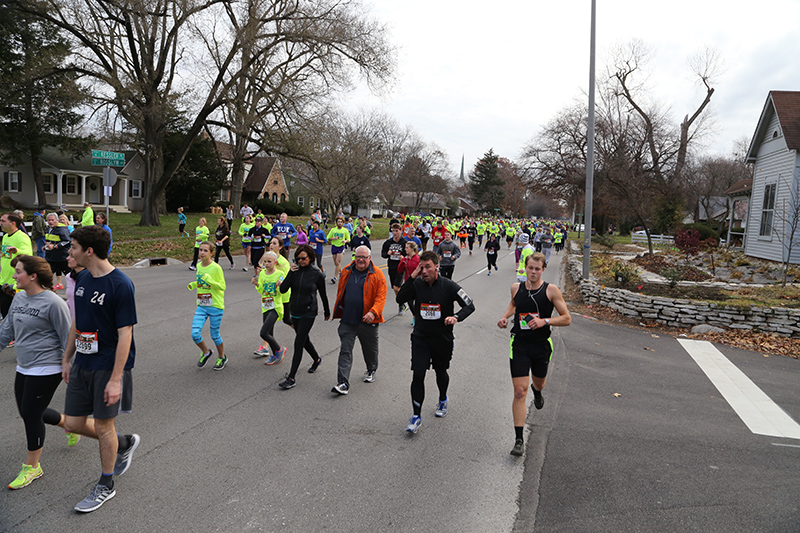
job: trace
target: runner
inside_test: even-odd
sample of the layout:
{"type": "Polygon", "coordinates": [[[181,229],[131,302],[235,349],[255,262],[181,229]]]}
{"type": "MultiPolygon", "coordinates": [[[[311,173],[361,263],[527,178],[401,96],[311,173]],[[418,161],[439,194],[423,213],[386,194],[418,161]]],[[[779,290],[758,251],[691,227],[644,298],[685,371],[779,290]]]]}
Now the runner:
{"type": "Polygon", "coordinates": [[[177,209],[178,217],[178,228],[179,236],[183,237],[184,236],[188,237],[190,235],[185,231],[185,227],[187,222],[187,217],[183,212],[184,210],[182,206],[177,209]]]}
{"type": "MultiPolygon", "coordinates": [[[[407,281],[419,263],[420,259],[419,253],[419,246],[414,242],[407,242],[405,248],[406,256],[402,258],[398,267],[398,275],[403,275],[403,282],[407,281]]],[[[411,310],[413,315],[414,304],[412,300],[408,305],[411,310]]],[[[415,325],[416,316],[414,315],[411,322],[411,328],[415,325]]]]}
{"type": "Polygon", "coordinates": [[[288,218],[287,213],[280,213],[279,222],[269,229],[271,236],[276,236],[283,240],[283,249],[282,253],[286,259],[288,258],[289,250],[291,246],[291,239],[296,236],[297,232],[293,224],[287,222],[288,218]]]}
{"type": "Polygon", "coordinates": [[[341,271],[341,263],[343,252],[347,243],[350,241],[350,234],[347,229],[343,227],[345,219],[341,216],[337,216],[335,220],[336,226],[329,231],[327,238],[331,245],[331,253],[335,267],[334,274],[330,281],[332,284],[336,283],[338,277],[341,271]]]}
{"type": "Polygon", "coordinates": [[[487,275],[490,276],[493,268],[496,272],[498,270],[497,263],[498,255],[500,251],[500,243],[498,238],[493,234],[489,232],[485,248],[487,260],[487,275]]]}
{"type": "Polygon", "coordinates": [[[519,269],[519,265],[522,252],[525,247],[529,245],[529,241],[530,237],[527,233],[521,232],[516,236],[515,257],[515,269],[519,269]]]}
{"type": "Polygon", "coordinates": [[[95,216],[90,202],[84,202],[84,211],[81,218],[81,227],[86,227],[95,224],[95,216]]]}
{"type": "MultiPolygon", "coordinates": [[[[279,257],[278,258],[276,268],[284,274],[284,279],[288,274],[291,266],[288,260],[282,255],[283,247],[283,241],[276,236],[270,238],[267,244],[267,250],[272,252],[279,257]]],[[[291,297],[291,289],[286,292],[281,294],[279,299],[284,307],[283,315],[283,323],[291,327],[292,325],[290,314],[288,311],[289,302],[291,297]]],[[[263,257],[259,268],[264,268],[263,257]]]]}
{"type": "Polygon", "coordinates": [[[526,258],[536,252],[534,248],[529,242],[524,244],[524,246],[520,252],[520,260],[517,265],[516,271],[517,281],[522,282],[526,281],[527,277],[525,263],[526,265],[526,258]]]}
{"type": "Polygon", "coordinates": [[[189,270],[196,271],[196,267],[198,259],[200,244],[207,241],[209,236],[209,228],[205,226],[207,222],[205,217],[201,217],[198,222],[198,225],[195,230],[195,242],[193,258],[191,265],[189,266],[189,270]]]}
{"type": "MultiPolygon", "coordinates": [[[[224,251],[230,262],[230,266],[229,270],[233,270],[235,267],[233,258],[230,252],[230,239],[231,233],[229,224],[225,217],[220,216],[218,219],[218,226],[215,231],[216,247],[214,262],[218,264],[220,254],[224,251]]],[[[233,212],[231,208],[231,216],[233,212]]]]}
{"type": "Polygon", "coordinates": [[[352,251],[352,260],[355,260],[356,249],[360,246],[364,246],[371,250],[371,244],[368,235],[364,233],[364,228],[359,224],[356,228],[356,232],[351,238],[349,245],[352,251]]]}
{"type": "Polygon", "coordinates": [[[295,252],[295,260],[289,273],[281,284],[280,291],[284,293],[291,289],[290,310],[291,318],[295,333],[294,351],[291,369],[279,386],[284,389],[290,389],[296,386],[295,377],[302,359],[303,349],[307,351],[314,361],[308,372],[313,374],[323,361],[310,341],[309,334],[318,313],[317,292],[323,303],[324,320],[330,320],[330,311],[322,273],[313,265],[314,259],[314,253],[310,246],[304,245],[297,248],[295,252]]]}
{"type": "Polygon", "coordinates": [[[443,224],[441,219],[437,221],[437,225],[433,228],[431,232],[431,236],[433,247],[432,249],[434,253],[438,253],[438,247],[440,243],[444,238],[444,235],[446,230],[443,224]]]}
{"type": "MultiPolygon", "coordinates": [[[[381,253],[381,257],[387,260],[388,279],[396,295],[402,284],[402,280],[398,276],[397,269],[400,261],[405,254],[405,245],[407,241],[401,235],[402,228],[398,223],[391,225],[391,235],[383,244],[381,253]]],[[[399,304],[398,315],[403,315],[406,308],[406,304],[399,304]]]]}
{"type": "Polygon", "coordinates": [[[427,370],[432,366],[436,374],[436,380],[439,391],[439,401],[435,413],[436,417],[444,417],[447,413],[449,399],[447,393],[449,378],[447,371],[452,357],[454,342],[453,325],[466,319],[475,309],[472,300],[457,283],[437,275],[438,257],[434,252],[424,252],[420,257],[420,262],[411,275],[401,288],[396,299],[398,303],[414,302],[414,315],[420,317],[420,321],[416,322],[411,337],[411,368],[413,372],[411,391],[413,414],[405,431],[416,433],[421,423],[421,410],[425,394],[424,380],[427,370]],[[458,302],[461,307],[458,313],[454,313],[454,302],[458,302]]]}
{"type": "Polygon", "coordinates": [[[13,258],[19,255],[33,255],[32,243],[30,237],[24,232],[19,229],[23,222],[19,216],[13,213],[5,213],[0,218],[0,228],[4,233],[0,250],[0,302],[0,315],[6,317],[16,292],[16,283],[13,277],[14,269],[10,264],[13,258]]]}
{"type": "MultiPolygon", "coordinates": [[[[251,239],[250,251],[251,259],[251,263],[255,268],[260,266],[260,261],[265,249],[265,244],[270,238],[270,231],[263,226],[264,220],[263,215],[256,215],[255,220],[255,225],[248,230],[248,235],[251,239]]],[[[283,242],[281,239],[281,247],[283,242]]]]}
{"type": "Polygon", "coordinates": [[[515,435],[515,444],[510,455],[521,456],[524,451],[523,429],[527,414],[527,403],[528,375],[532,374],[532,388],[534,395],[534,407],[541,410],[545,404],[542,392],[553,351],[553,345],[550,336],[552,326],[570,326],[571,317],[561,292],[558,287],[541,279],[547,265],[543,254],[537,252],[526,257],[524,265],[526,274],[526,281],[513,283],[511,287],[511,300],[506,310],[498,322],[498,327],[505,330],[509,318],[514,317],[514,324],[511,331],[510,352],[510,366],[514,391],[514,397],[512,405],[515,435]],[[553,308],[558,311],[558,317],[552,317],[553,308]]]}
{"type": "Polygon", "coordinates": [[[86,268],[77,275],[75,294],[76,317],[71,327],[62,362],[62,377],[67,383],[64,426],[69,432],[92,436],[93,430],[100,441],[101,477],[89,495],[75,506],[75,511],[92,512],[116,495],[113,476],[124,474],[130,466],[133,455],[141,440],[138,434],[120,435],[116,432],[115,419],[120,412],[131,412],[133,391],[132,371],[135,361],[135,346],[133,328],[137,321],[134,288],[129,278],[108,262],[107,253],[110,243],[110,234],[96,226],[83,226],[72,233],[72,246],[69,253],[78,265],[86,268]],[[88,422],[88,415],[93,415],[94,423],[88,422]]]}
{"type": "MultiPolygon", "coordinates": [[[[21,292],[16,296],[9,311],[9,317],[0,324],[0,352],[13,340],[17,361],[14,392],[19,414],[24,423],[28,450],[26,459],[18,476],[7,486],[11,489],[21,489],[43,475],[40,460],[45,439],[45,424],[63,426],[61,415],[48,406],[62,378],[61,358],[68,338],[71,321],[66,303],[52,291],[53,276],[46,261],[42,258],[21,254],[11,261],[17,286],[21,292]]],[[[77,442],[79,435],[69,434],[70,447],[77,442]]]]}
{"type": "Polygon", "coordinates": [[[62,214],[59,215],[59,223],[67,227],[69,233],[71,234],[74,230],[74,228],[72,224],[70,224],[69,220],[66,216],[66,215],[62,213],[62,214]]]}
{"type": "Polygon", "coordinates": [[[226,289],[226,282],[222,268],[212,260],[213,243],[207,241],[202,243],[199,248],[200,264],[197,268],[196,280],[188,284],[187,288],[192,291],[197,290],[196,303],[196,309],[192,324],[191,338],[201,350],[201,356],[197,364],[201,369],[213,354],[212,350],[208,349],[202,335],[202,329],[206,321],[209,320],[210,335],[218,351],[218,356],[213,370],[221,370],[227,365],[227,358],[224,352],[224,344],[219,332],[224,310],[224,293],[226,289]]]}
{"type": "Polygon", "coordinates": [[[252,281],[261,297],[262,321],[260,336],[263,342],[259,349],[254,352],[255,355],[268,358],[265,364],[270,365],[281,363],[287,349],[280,346],[274,337],[274,327],[276,322],[283,319],[284,310],[282,295],[279,291],[280,285],[285,278],[284,272],[276,268],[279,254],[268,250],[263,257],[264,268],[255,276],[253,276],[252,281]]]}
{"type": "Polygon", "coordinates": [[[238,232],[242,239],[242,245],[245,255],[245,264],[242,271],[248,271],[248,267],[251,263],[251,244],[252,238],[249,234],[249,230],[255,226],[255,224],[252,220],[251,216],[249,214],[244,216],[243,220],[239,227],[238,232]]]}
{"type": "Polygon", "coordinates": [[[460,258],[461,254],[459,246],[451,239],[451,235],[448,230],[445,234],[444,240],[438,245],[439,267],[439,274],[451,280],[455,265],[455,261],[460,258]]]}
{"type": "Polygon", "coordinates": [[[60,290],[64,289],[63,280],[63,275],[67,274],[69,270],[67,263],[68,252],[71,244],[71,238],[67,227],[59,224],[58,217],[54,212],[47,215],[47,229],[45,237],[46,242],[45,247],[45,258],[49,265],[53,275],[57,276],[57,283],[52,290],[60,290]]]}
{"type": "MultiPolygon", "coordinates": [[[[320,228],[320,221],[315,218],[312,221],[312,228],[309,234],[309,243],[315,252],[316,264],[321,272],[325,273],[322,263],[324,244],[327,244],[327,239],[324,233],[320,228]]],[[[319,212],[318,208],[316,214],[320,216],[319,212]]]]}
{"type": "Polygon", "coordinates": [[[472,222],[467,229],[468,240],[469,252],[470,255],[473,255],[473,248],[475,243],[476,237],[477,232],[475,222],[472,222]]]}

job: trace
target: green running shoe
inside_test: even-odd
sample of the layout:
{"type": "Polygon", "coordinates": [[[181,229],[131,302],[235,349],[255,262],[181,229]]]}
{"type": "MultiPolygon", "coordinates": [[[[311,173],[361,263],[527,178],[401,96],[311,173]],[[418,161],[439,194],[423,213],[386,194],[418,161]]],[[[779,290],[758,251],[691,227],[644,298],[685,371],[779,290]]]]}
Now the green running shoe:
{"type": "Polygon", "coordinates": [[[43,475],[43,471],[40,464],[35,467],[25,464],[24,463],[22,469],[17,478],[8,485],[9,488],[15,490],[23,488],[30,484],[33,480],[37,479],[43,475]]]}

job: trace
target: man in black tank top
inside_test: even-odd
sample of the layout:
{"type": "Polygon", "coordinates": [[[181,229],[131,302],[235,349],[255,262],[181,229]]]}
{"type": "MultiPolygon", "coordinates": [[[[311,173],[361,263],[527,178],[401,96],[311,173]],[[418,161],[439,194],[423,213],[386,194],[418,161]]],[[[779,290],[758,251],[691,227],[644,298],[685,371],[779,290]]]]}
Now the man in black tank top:
{"type": "Polygon", "coordinates": [[[542,409],[544,405],[542,392],[553,350],[550,326],[570,326],[571,318],[562,294],[558,287],[541,279],[546,267],[545,255],[538,251],[526,257],[525,265],[526,281],[511,284],[511,300],[508,307],[498,322],[498,327],[506,329],[509,318],[514,317],[514,324],[511,330],[510,366],[514,391],[514,398],[512,406],[515,434],[515,445],[510,454],[517,456],[523,455],[524,450],[523,430],[527,412],[527,402],[528,374],[532,375],[532,388],[534,395],[534,406],[538,409],[542,409]],[[558,311],[558,316],[552,317],[553,308],[558,311]]]}

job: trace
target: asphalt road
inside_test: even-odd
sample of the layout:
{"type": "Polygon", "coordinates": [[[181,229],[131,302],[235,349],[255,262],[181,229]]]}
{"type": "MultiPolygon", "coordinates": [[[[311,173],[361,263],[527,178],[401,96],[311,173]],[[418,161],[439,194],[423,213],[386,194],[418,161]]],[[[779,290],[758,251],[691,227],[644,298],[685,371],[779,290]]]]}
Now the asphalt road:
{"type": "MultiPolygon", "coordinates": [[[[357,347],[349,395],[341,398],[329,392],[336,379],[337,323],[318,319],[310,336],[325,360],[316,374],[308,375],[309,357],[301,364],[297,387],[286,392],[277,387],[290,362],[268,367],[251,355],[259,340],[259,300],[246,272],[229,272],[222,332],[230,362],[222,372],[195,366],[199,353],[189,335],[195,296],[184,287],[194,276],[183,265],[125,270],[136,285],[139,323],[134,330],[138,351],[134,380],[134,413],[118,418],[118,431],[143,436],[130,470],[116,480],[117,495],[96,512],[79,516],[71,508],[88,493],[100,474],[97,446],[86,438],[70,450],[61,431],[50,429],[41,463],[46,475],[21,491],[0,490],[0,531],[82,531],[88,529],[139,531],[419,531],[442,532],[571,531],[800,531],[797,485],[800,462],[800,440],[754,435],[676,339],[574,318],[572,327],[555,331],[556,350],[541,411],[531,412],[525,457],[509,457],[514,437],[511,416],[512,389],[508,372],[508,334],[494,325],[507,304],[514,257],[501,256],[499,272],[486,276],[483,253],[460,258],[454,276],[476,302],[476,312],[456,329],[456,348],[451,369],[450,410],[445,419],[434,418],[436,381],[429,372],[422,427],[414,437],[403,431],[410,415],[410,316],[394,316],[396,305],[386,304],[387,322],[380,327],[381,359],[375,384],[358,381],[364,367],[357,347]]],[[[800,361],[717,347],[793,419],[800,420],[800,400],[796,394],[800,361]]],[[[7,484],[17,473],[25,452],[24,431],[13,400],[14,350],[0,353],[1,407],[7,415],[0,420],[0,461],[7,484]]],[[[291,345],[293,332],[282,323],[275,328],[279,342],[291,345]]],[[[559,273],[554,260],[544,278],[558,283],[559,273]]],[[[63,407],[63,385],[51,406],[63,407]]],[[[328,284],[328,296],[333,301],[335,286],[328,284]]]]}

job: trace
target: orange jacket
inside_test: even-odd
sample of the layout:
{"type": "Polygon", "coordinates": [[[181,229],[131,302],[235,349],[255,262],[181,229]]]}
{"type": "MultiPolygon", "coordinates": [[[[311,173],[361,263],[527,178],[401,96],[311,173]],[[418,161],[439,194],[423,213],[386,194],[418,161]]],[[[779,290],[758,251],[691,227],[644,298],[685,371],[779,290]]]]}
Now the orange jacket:
{"type": "MultiPolygon", "coordinates": [[[[381,270],[375,268],[374,264],[370,261],[367,277],[364,286],[364,305],[363,316],[371,311],[375,316],[373,323],[381,323],[385,321],[382,314],[386,302],[387,288],[385,276],[381,270]]],[[[355,262],[352,262],[341,271],[333,313],[333,318],[341,318],[343,313],[342,308],[342,299],[355,262]]]]}

